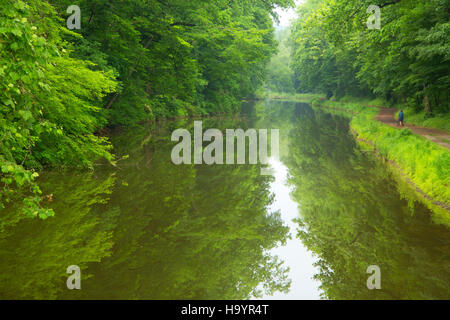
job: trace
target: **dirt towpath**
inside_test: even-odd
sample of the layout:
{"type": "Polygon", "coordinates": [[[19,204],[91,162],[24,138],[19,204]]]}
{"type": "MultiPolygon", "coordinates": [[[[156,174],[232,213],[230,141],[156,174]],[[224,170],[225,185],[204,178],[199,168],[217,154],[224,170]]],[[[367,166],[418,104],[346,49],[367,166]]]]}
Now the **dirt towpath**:
{"type": "MultiPolygon", "coordinates": [[[[405,122],[405,126],[409,128],[414,134],[420,135],[450,150],[450,134],[445,131],[436,129],[422,127],[409,124],[405,122]]],[[[398,110],[393,108],[380,108],[379,107],[380,111],[376,117],[376,121],[377,120],[395,128],[401,128],[398,124],[395,118],[395,115],[398,110]]],[[[407,113],[404,118],[407,122],[407,113]]]]}

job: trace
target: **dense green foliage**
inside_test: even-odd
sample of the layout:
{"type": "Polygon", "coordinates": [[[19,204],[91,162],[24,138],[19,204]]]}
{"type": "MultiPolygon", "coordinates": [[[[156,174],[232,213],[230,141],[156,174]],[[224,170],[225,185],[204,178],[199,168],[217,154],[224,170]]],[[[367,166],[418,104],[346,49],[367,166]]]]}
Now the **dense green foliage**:
{"type": "Polygon", "coordinates": [[[1,173],[0,209],[8,202],[18,202],[26,192],[23,209],[27,214],[44,218],[53,213],[40,207],[41,193],[34,180],[38,174],[32,171],[46,166],[89,167],[99,158],[113,159],[107,139],[98,135],[99,130],[105,126],[132,125],[144,120],[168,117],[234,111],[244,97],[250,97],[263,82],[267,63],[276,49],[271,16],[275,5],[285,7],[292,4],[291,0],[254,1],[250,0],[183,1],[179,0],[162,1],[152,0],[83,0],[76,3],[81,9],[81,29],[70,31],[66,28],[67,8],[74,3],[69,0],[3,0],[0,9],[0,163],[1,173]]]}
{"type": "Polygon", "coordinates": [[[105,123],[105,118],[99,113],[102,96],[114,90],[115,84],[110,74],[100,71],[93,71],[91,62],[79,60],[70,56],[70,47],[62,39],[63,33],[70,33],[64,29],[54,10],[48,3],[41,1],[28,1],[28,5],[21,1],[5,0],[0,7],[0,115],[0,158],[2,190],[0,192],[0,209],[7,200],[15,199],[16,191],[25,191],[33,195],[24,199],[24,209],[27,214],[44,218],[53,212],[39,208],[40,190],[33,182],[37,174],[23,168],[39,168],[46,165],[89,165],[93,159],[101,156],[110,159],[109,146],[105,139],[95,136],[94,132],[105,123]]]}
{"type": "Polygon", "coordinates": [[[268,68],[268,73],[266,83],[266,88],[271,92],[289,94],[295,93],[294,82],[294,73],[290,66],[291,62],[291,47],[289,42],[290,40],[290,28],[281,28],[276,31],[276,38],[279,43],[277,55],[274,56],[270,62],[268,68]]]}
{"type": "Polygon", "coordinates": [[[327,0],[308,0],[299,10],[299,17],[293,29],[294,49],[293,66],[296,78],[296,87],[299,92],[319,91],[338,98],[346,95],[376,97],[380,97],[394,103],[404,103],[417,110],[424,110],[428,115],[449,112],[450,64],[450,25],[448,18],[450,3],[446,0],[431,0],[427,1],[405,0],[390,1],[354,0],[345,1],[327,0]],[[370,15],[366,9],[371,5],[378,5],[381,9],[381,29],[369,29],[366,23],[370,15]]]}
{"type": "MultiPolygon", "coordinates": [[[[80,38],[71,39],[75,44],[74,56],[94,61],[101,70],[114,70],[121,84],[118,94],[110,96],[106,104],[112,124],[127,124],[149,118],[186,115],[205,112],[223,112],[237,109],[242,98],[250,96],[261,84],[265,77],[265,67],[276,47],[273,32],[271,14],[275,5],[286,6],[291,4],[290,0],[255,1],[249,0],[230,1],[226,0],[207,1],[199,0],[183,1],[129,0],[125,1],[113,0],[78,1],[82,14],[80,38]]],[[[69,0],[51,0],[61,14],[73,2],[69,0]]]]}

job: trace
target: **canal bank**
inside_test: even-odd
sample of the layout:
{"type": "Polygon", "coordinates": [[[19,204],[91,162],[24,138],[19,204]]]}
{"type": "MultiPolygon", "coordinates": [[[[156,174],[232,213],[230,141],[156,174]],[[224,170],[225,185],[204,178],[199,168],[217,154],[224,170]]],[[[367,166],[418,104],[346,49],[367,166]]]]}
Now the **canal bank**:
{"type": "Polygon", "coordinates": [[[371,107],[355,102],[342,102],[319,99],[315,99],[312,103],[313,106],[326,109],[330,112],[344,113],[351,118],[350,128],[359,141],[367,145],[390,164],[391,169],[396,170],[396,175],[409,183],[430,209],[438,213],[438,220],[448,226],[450,225],[450,185],[450,150],[423,137],[415,134],[408,128],[397,128],[389,126],[377,120],[379,109],[375,107],[371,107]]]}

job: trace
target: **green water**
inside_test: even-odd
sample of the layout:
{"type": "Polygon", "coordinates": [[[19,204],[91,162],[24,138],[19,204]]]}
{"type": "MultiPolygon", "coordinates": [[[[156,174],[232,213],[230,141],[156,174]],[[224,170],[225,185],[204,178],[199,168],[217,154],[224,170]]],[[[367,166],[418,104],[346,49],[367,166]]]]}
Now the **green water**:
{"type": "Polygon", "coordinates": [[[115,133],[111,136],[117,156],[130,155],[115,166],[99,164],[94,171],[42,172],[39,180],[45,195],[54,195],[43,203],[55,209],[56,216],[44,221],[26,218],[9,209],[0,218],[0,299],[244,299],[253,297],[298,299],[323,297],[331,299],[450,299],[450,232],[446,227],[434,223],[430,212],[405,185],[394,179],[387,168],[369,151],[362,150],[349,132],[349,120],[342,116],[329,114],[301,103],[267,101],[259,104],[245,104],[240,116],[203,119],[203,128],[268,128],[280,128],[280,161],[276,166],[288,175],[287,184],[275,177],[260,175],[260,165],[174,165],[171,161],[171,150],[176,143],[170,141],[171,132],[178,128],[193,128],[193,120],[171,121],[115,133]],[[81,290],[68,290],[66,267],[77,264],[81,270],[81,290]],[[366,268],[377,264],[381,271],[381,290],[368,290],[366,268]]]}

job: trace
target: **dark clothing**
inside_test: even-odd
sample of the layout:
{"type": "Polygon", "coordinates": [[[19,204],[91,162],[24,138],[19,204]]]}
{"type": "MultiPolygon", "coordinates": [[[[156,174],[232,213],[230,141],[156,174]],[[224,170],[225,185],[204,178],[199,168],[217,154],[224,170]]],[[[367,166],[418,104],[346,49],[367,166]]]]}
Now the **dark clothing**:
{"type": "Polygon", "coordinates": [[[398,116],[398,121],[403,121],[404,120],[404,116],[403,112],[400,112],[398,116]]]}

